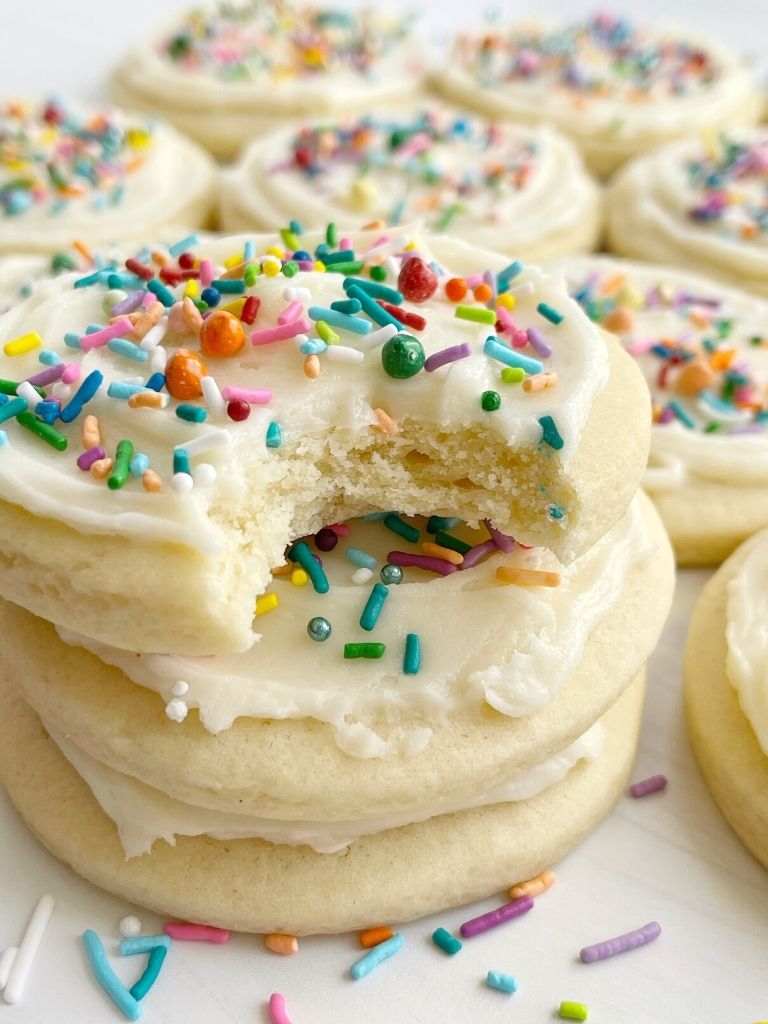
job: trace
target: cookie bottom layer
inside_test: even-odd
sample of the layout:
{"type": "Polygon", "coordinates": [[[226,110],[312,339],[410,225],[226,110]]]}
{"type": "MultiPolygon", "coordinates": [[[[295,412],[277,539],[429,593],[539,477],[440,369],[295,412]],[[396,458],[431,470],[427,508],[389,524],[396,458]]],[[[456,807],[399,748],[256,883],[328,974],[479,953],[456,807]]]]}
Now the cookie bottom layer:
{"type": "Polygon", "coordinates": [[[339,854],[317,854],[308,848],[279,846],[258,840],[219,841],[206,837],[180,838],[174,847],[157,842],[151,854],[126,862],[116,828],[40,724],[40,720],[7,680],[0,682],[0,776],[20,814],[46,847],[85,878],[125,899],[167,915],[242,931],[306,934],[357,929],[382,920],[392,923],[411,919],[488,896],[555,863],[588,834],[615,804],[625,787],[632,764],[642,711],[644,672],[636,680],[602,719],[605,729],[604,753],[591,764],[580,763],[561,782],[528,801],[500,804],[444,816],[361,839],[339,854]]]}

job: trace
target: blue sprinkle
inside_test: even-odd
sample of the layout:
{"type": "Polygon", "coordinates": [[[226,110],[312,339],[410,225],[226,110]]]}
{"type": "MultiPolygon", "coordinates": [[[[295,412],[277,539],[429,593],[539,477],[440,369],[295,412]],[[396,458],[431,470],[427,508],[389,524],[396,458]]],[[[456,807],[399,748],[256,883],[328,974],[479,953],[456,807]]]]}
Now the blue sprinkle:
{"type": "Polygon", "coordinates": [[[108,349],[114,353],[137,362],[144,362],[148,360],[149,356],[149,352],[134,343],[122,338],[115,338],[110,340],[107,344],[108,349]]]}
{"type": "Polygon", "coordinates": [[[255,251],[255,244],[253,240],[250,239],[245,242],[243,253],[245,262],[253,258],[255,251]]]}
{"type": "Polygon", "coordinates": [[[207,411],[201,406],[186,403],[182,403],[176,407],[175,413],[178,418],[188,422],[201,423],[205,422],[207,415],[207,411]]]}
{"type": "Polygon", "coordinates": [[[190,461],[186,449],[182,448],[175,448],[173,456],[173,474],[182,473],[191,474],[190,461]]]}
{"type": "Polygon", "coordinates": [[[404,937],[401,933],[397,933],[389,939],[372,948],[367,954],[353,964],[350,969],[350,974],[354,980],[359,980],[373,971],[380,963],[389,958],[399,951],[404,944],[404,937]]]}
{"type": "Polygon", "coordinates": [[[67,404],[62,408],[59,417],[64,422],[71,422],[79,416],[84,405],[88,403],[96,394],[104,381],[104,377],[100,370],[93,370],[82,382],[67,404]]]}
{"type": "Polygon", "coordinates": [[[168,247],[168,251],[172,257],[176,257],[180,255],[188,249],[200,243],[197,235],[193,233],[179,240],[168,247]]]}
{"type": "MultiPolygon", "coordinates": [[[[57,365],[63,361],[57,353],[51,350],[43,349],[38,355],[39,360],[43,365],[50,366],[57,365]]],[[[79,337],[76,334],[75,337],[79,337]]]]}
{"type": "Polygon", "coordinates": [[[0,447],[7,445],[8,441],[7,433],[3,430],[0,430],[0,447]]]}
{"type": "Polygon", "coordinates": [[[150,953],[153,949],[161,947],[169,950],[171,943],[171,938],[164,934],[158,934],[156,935],[145,935],[125,938],[121,941],[120,948],[121,955],[128,956],[144,953],[150,953]]]}
{"type": "Polygon", "coordinates": [[[165,375],[161,372],[154,372],[146,382],[146,388],[160,393],[165,386],[166,380],[165,375]]]}
{"type": "Polygon", "coordinates": [[[136,385],[121,381],[112,381],[108,387],[107,393],[108,397],[123,400],[127,400],[134,394],[145,392],[148,389],[141,385],[136,385]]]}
{"type": "Polygon", "coordinates": [[[324,353],[328,346],[322,339],[316,338],[311,338],[306,341],[301,343],[299,347],[302,354],[308,355],[324,353]]]}
{"type": "Polygon", "coordinates": [[[376,558],[361,549],[351,547],[346,549],[346,557],[355,565],[362,568],[366,568],[370,570],[374,570],[378,563],[376,558]]]}
{"type": "Polygon", "coordinates": [[[692,429],[696,426],[694,421],[676,400],[673,400],[668,403],[668,407],[672,410],[678,420],[684,424],[687,428],[692,429]]]}
{"type": "Polygon", "coordinates": [[[202,290],[200,297],[208,306],[210,308],[218,305],[221,297],[219,292],[214,288],[208,287],[202,290]]]}
{"type": "Polygon", "coordinates": [[[517,979],[510,975],[500,972],[489,970],[486,976],[486,984],[490,987],[510,995],[516,992],[518,988],[518,983],[517,979]]]}
{"type": "Polygon", "coordinates": [[[64,342],[67,347],[77,349],[81,349],[80,340],[80,334],[76,332],[66,332],[64,336],[64,342]]]}
{"type": "Polygon", "coordinates": [[[486,355],[508,366],[522,369],[529,374],[535,374],[543,371],[543,363],[539,360],[522,355],[517,351],[502,343],[494,336],[489,336],[485,342],[483,350],[486,355]]]}
{"type": "Polygon", "coordinates": [[[59,403],[54,401],[40,401],[35,407],[36,414],[46,423],[50,425],[54,424],[59,417],[60,407],[59,403]]]}
{"type": "Polygon", "coordinates": [[[150,465],[150,459],[145,453],[138,452],[134,456],[130,464],[130,473],[135,478],[141,478],[150,465]]]}
{"type": "Polygon", "coordinates": [[[278,422],[272,421],[268,427],[266,437],[266,446],[269,448],[279,448],[282,443],[282,429],[278,422]]]}
{"type": "Polygon", "coordinates": [[[89,963],[98,982],[113,1002],[129,1020],[138,1020],[142,1012],[139,1003],[117,977],[109,964],[102,942],[95,932],[89,929],[83,933],[82,940],[89,963]]]}

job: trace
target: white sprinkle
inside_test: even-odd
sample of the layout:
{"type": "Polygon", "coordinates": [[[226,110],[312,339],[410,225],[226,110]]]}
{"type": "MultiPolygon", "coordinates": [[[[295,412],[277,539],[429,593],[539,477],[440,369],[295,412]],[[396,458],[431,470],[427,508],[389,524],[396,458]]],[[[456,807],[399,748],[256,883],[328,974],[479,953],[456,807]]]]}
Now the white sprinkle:
{"type": "Polygon", "coordinates": [[[53,386],[51,390],[51,397],[59,399],[63,402],[68,401],[72,394],[72,388],[68,385],[58,380],[53,386]]]}
{"type": "Polygon", "coordinates": [[[29,382],[25,381],[19,384],[17,388],[17,396],[22,398],[26,401],[29,408],[34,409],[41,400],[39,393],[35,389],[29,382]]]}
{"type": "Polygon", "coordinates": [[[529,281],[525,281],[518,285],[509,289],[507,294],[511,294],[516,296],[533,294],[535,290],[533,282],[529,281]]]}
{"type": "Polygon", "coordinates": [[[138,936],[141,932],[142,928],[142,924],[139,918],[133,915],[129,915],[124,917],[119,921],[118,930],[121,936],[126,938],[138,936]]]}
{"type": "Polygon", "coordinates": [[[295,336],[294,341],[296,348],[300,349],[302,344],[304,344],[309,340],[308,335],[304,334],[299,334],[295,336]]]}
{"type": "Polygon", "coordinates": [[[192,474],[194,480],[195,486],[211,486],[215,481],[217,477],[217,472],[214,466],[208,463],[202,463],[193,468],[192,474]]]}
{"type": "Polygon", "coordinates": [[[201,380],[201,385],[204,398],[212,415],[218,418],[226,418],[226,403],[222,397],[220,390],[214,378],[210,376],[204,376],[201,380]]]}
{"type": "Polygon", "coordinates": [[[356,584],[362,585],[368,582],[372,578],[373,574],[372,570],[362,567],[356,570],[352,575],[352,581],[356,584]]]}
{"type": "Polygon", "coordinates": [[[358,364],[364,362],[364,353],[357,349],[346,346],[338,345],[330,345],[325,352],[325,358],[332,362],[339,362],[353,364],[358,364]]]}
{"type": "Polygon", "coordinates": [[[181,699],[174,698],[166,705],[165,710],[166,714],[170,719],[179,723],[183,722],[187,715],[189,710],[187,704],[181,699]]]}
{"type": "Polygon", "coordinates": [[[299,301],[307,303],[311,301],[312,295],[309,289],[302,287],[286,287],[283,292],[283,297],[289,301],[299,301]]]}
{"type": "Polygon", "coordinates": [[[393,324],[387,324],[365,336],[361,336],[357,339],[357,343],[362,350],[371,350],[383,344],[393,336],[398,333],[397,327],[393,324]]]}
{"type": "Polygon", "coordinates": [[[184,449],[191,458],[217,448],[225,447],[229,445],[231,441],[231,437],[228,431],[224,429],[218,428],[210,431],[195,438],[175,446],[175,450],[184,449]]]}
{"type": "Polygon", "coordinates": [[[150,368],[153,373],[165,371],[166,364],[168,355],[166,351],[161,345],[152,350],[150,357],[150,368]]]}
{"type": "Polygon", "coordinates": [[[167,325],[165,321],[160,321],[148,330],[140,343],[141,348],[147,351],[155,349],[165,336],[167,329],[167,325]]]}
{"type": "Polygon", "coordinates": [[[40,898],[33,912],[10,968],[3,994],[6,1003],[15,1004],[20,1000],[37,951],[42,939],[49,920],[55,906],[54,898],[47,893],[40,898]]]}
{"type": "Polygon", "coordinates": [[[183,472],[173,473],[171,484],[172,488],[176,493],[184,495],[189,494],[192,490],[194,486],[194,482],[193,478],[190,474],[183,472]]]}
{"type": "Polygon", "coordinates": [[[186,695],[189,690],[189,684],[183,680],[178,680],[172,685],[171,692],[174,697],[182,697],[186,695]]]}
{"type": "Polygon", "coordinates": [[[398,280],[400,269],[400,265],[394,256],[389,256],[386,260],[386,264],[389,274],[394,281],[398,280]]]}
{"type": "Polygon", "coordinates": [[[4,950],[0,957],[0,991],[4,988],[7,983],[14,961],[18,952],[18,948],[11,946],[4,950]]]}

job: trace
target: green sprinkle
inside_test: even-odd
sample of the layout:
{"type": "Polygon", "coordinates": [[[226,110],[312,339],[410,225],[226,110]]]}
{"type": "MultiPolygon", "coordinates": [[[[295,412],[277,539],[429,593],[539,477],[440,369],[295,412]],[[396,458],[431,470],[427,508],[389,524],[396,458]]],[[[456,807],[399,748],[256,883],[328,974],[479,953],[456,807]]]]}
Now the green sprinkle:
{"type": "Polygon", "coordinates": [[[554,419],[549,415],[539,418],[538,422],[542,428],[542,436],[541,440],[555,450],[559,450],[563,448],[564,442],[556,426],[554,419]]]}
{"type": "Polygon", "coordinates": [[[299,272],[299,266],[298,262],[291,260],[283,264],[282,268],[282,272],[285,277],[292,278],[299,272]]]}
{"type": "Polygon", "coordinates": [[[176,416],[181,419],[188,422],[202,423],[207,419],[207,412],[203,407],[185,403],[176,407],[176,416]]]}
{"type": "Polygon", "coordinates": [[[562,1001],[559,1008],[559,1015],[561,1019],[584,1021],[588,1020],[588,1009],[585,1004],[569,1001],[562,1001]]]}
{"type": "MultiPolygon", "coordinates": [[[[18,386],[22,382],[3,379],[0,379],[0,394],[11,395],[16,395],[18,386]]],[[[44,389],[37,387],[35,389],[42,398],[46,397],[44,389]]]]}
{"type": "Polygon", "coordinates": [[[537,305],[537,310],[540,314],[542,316],[554,325],[558,325],[564,320],[564,315],[562,314],[547,303],[542,302],[537,305]]]}
{"type": "Polygon", "coordinates": [[[489,412],[495,411],[499,409],[501,404],[501,396],[495,391],[489,390],[482,393],[481,400],[481,405],[483,410],[489,412]]]}
{"type": "Polygon", "coordinates": [[[252,287],[255,283],[260,273],[260,266],[256,263],[251,263],[244,269],[244,280],[247,287],[252,287]]]}
{"type": "Polygon", "coordinates": [[[459,213],[463,212],[466,208],[461,202],[455,202],[451,204],[442,212],[435,225],[435,230],[439,232],[445,231],[449,226],[452,221],[459,213]]]}
{"type": "Polygon", "coordinates": [[[287,248],[293,251],[300,249],[300,243],[298,238],[294,232],[293,232],[290,227],[280,229],[280,235],[286,247],[287,248]]]}
{"type": "Polygon", "coordinates": [[[329,222],[326,228],[326,241],[328,246],[332,248],[336,247],[338,239],[337,230],[335,223],[329,222]]]}
{"type": "Polygon", "coordinates": [[[280,424],[274,421],[271,421],[268,427],[266,435],[266,446],[269,448],[279,448],[282,443],[282,430],[280,424]]]}
{"type": "Polygon", "coordinates": [[[449,955],[452,956],[459,952],[463,947],[462,942],[444,928],[440,927],[432,933],[432,939],[435,945],[449,955]]]}
{"type": "Polygon", "coordinates": [[[54,427],[42,421],[29,410],[17,413],[16,421],[58,451],[64,451],[68,445],[68,438],[54,427]]]}
{"type": "Polygon", "coordinates": [[[750,337],[749,341],[752,346],[762,346],[764,341],[763,337],[759,335],[755,335],[750,337]]]}
{"type": "Polygon", "coordinates": [[[75,259],[70,254],[63,252],[58,252],[52,257],[51,264],[51,268],[54,273],[58,273],[64,271],[70,271],[75,270],[77,265],[75,259]]]}
{"type": "Polygon", "coordinates": [[[369,272],[371,279],[377,282],[384,282],[387,278],[387,271],[385,267],[381,265],[375,265],[369,268],[369,272]]]}
{"type": "Polygon", "coordinates": [[[363,270],[365,265],[363,261],[349,261],[347,262],[331,264],[326,267],[327,272],[340,273],[346,275],[354,275],[358,274],[363,270]]]}
{"type": "Polygon", "coordinates": [[[367,631],[372,631],[375,627],[387,598],[389,594],[389,588],[382,583],[376,583],[373,587],[362,613],[358,624],[367,631]]]}
{"type": "Polygon", "coordinates": [[[211,287],[215,288],[221,294],[242,294],[245,290],[245,279],[232,278],[230,279],[217,279],[211,281],[211,287]]]}
{"type": "Polygon", "coordinates": [[[464,555],[470,551],[472,546],[459,538],[440,530],[435,535],[435,543],[439,545],[464,555]]]}
{"type": "Polygon", "coordinates": [[[495,311],[484,307],[460,304],[456,306],[455,317],[461,319],[473,322],[491,325],[495,325],[496,321],[496,316],[495,311]]]}
{"type": "Polygon", "coordinates": [[[134,447],[131,441],[125,439],[118,442],[115,459],[114,467],[112,473],[108,479],[108,487],[113,490],[121,489],[127,481],[130,473],[130,465],[133,458],[134,451],[134,447]]]}
{"type": "Polygon", "coordinates": [[[452,516],[448,517],[431,515],[427,523],[427,533],[434,534],[442,530],[449,530],[458,525],[462,520],[458,517],[452,516]]]}
{"type": "Polygon", "coordinates": [[[525,379],[525,371],[520,367],[506,367],[501,372],[501,380],[506,383],[519,383],[525,379]]]}
{"type": "Polygon", "coordinates": [[[411,543],[417,543],[420,538],[420,531],[400,518],[396,513],[388,513],[383,520],[384,525],[393,532],[411,543]]]}
{"type": "Polygon", "coordinates": [[[708,422],[704,428],[704,433],[714,433],[722,429],[723,425],[722,422],[716,421],[708,422]]]}
{"type": "Polygon", "coordinates": [[[403,672],[406,674],[417,674],[421,666],[421,651],[419,635],[414,633],[408,633],[406,637],[406,643],[403,664],[403,672]]]}
{"type": "Polygon", "coordinates": [[[340,337],[330,325],[324,321],[317,321],[315,327],[320,338],[328,345],[340,344],[340,337]]]}
{"type": "Polygon", "coordinates": [[[386,649],[386,644],[378,642],[360,642],[356,643],[346,643],[344,646],[344,659],[351,659],[360,658],[371,659],[378,659],[382,657],[386,649]]]}

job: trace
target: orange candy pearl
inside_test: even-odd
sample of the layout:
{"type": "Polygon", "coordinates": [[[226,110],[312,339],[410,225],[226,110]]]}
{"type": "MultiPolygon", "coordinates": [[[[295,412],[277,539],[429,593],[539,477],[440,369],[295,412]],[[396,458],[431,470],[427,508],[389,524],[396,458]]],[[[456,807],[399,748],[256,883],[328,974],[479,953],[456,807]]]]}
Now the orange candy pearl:
{"type": "Polygon", "coordinates": [[[445,293],[447,297],[450,301],[458,303],[467,295],[468,289],[466,281],[462,278],[451,278],[446,283],[444,287],[445,293]]]}
{"type": "Polygon", "coordinates": [[[184,349],[179,349],[168,361],[165,368],[166,386],[169,393],[178,400],[188,400],[197,398],[202,395],[201,379],[209,373],[203,360],[197,353],[184,349]]]}
{"type": "Polygon", "coordinates": [[[487,302],[492,296],[493,292],[489,285],[485,283],[481,283],[473,289],[473,297],[479,302],[487,302]]]}
{"type": "Polygon", "coordinates": [[[200,346],[203,353],[208,356],[231,356],[237,354],[243,346],[245,338],[245,332],[241,321],[230,312],[223,310],[213,311],[203,322],[200,331],[200,346]]]}

